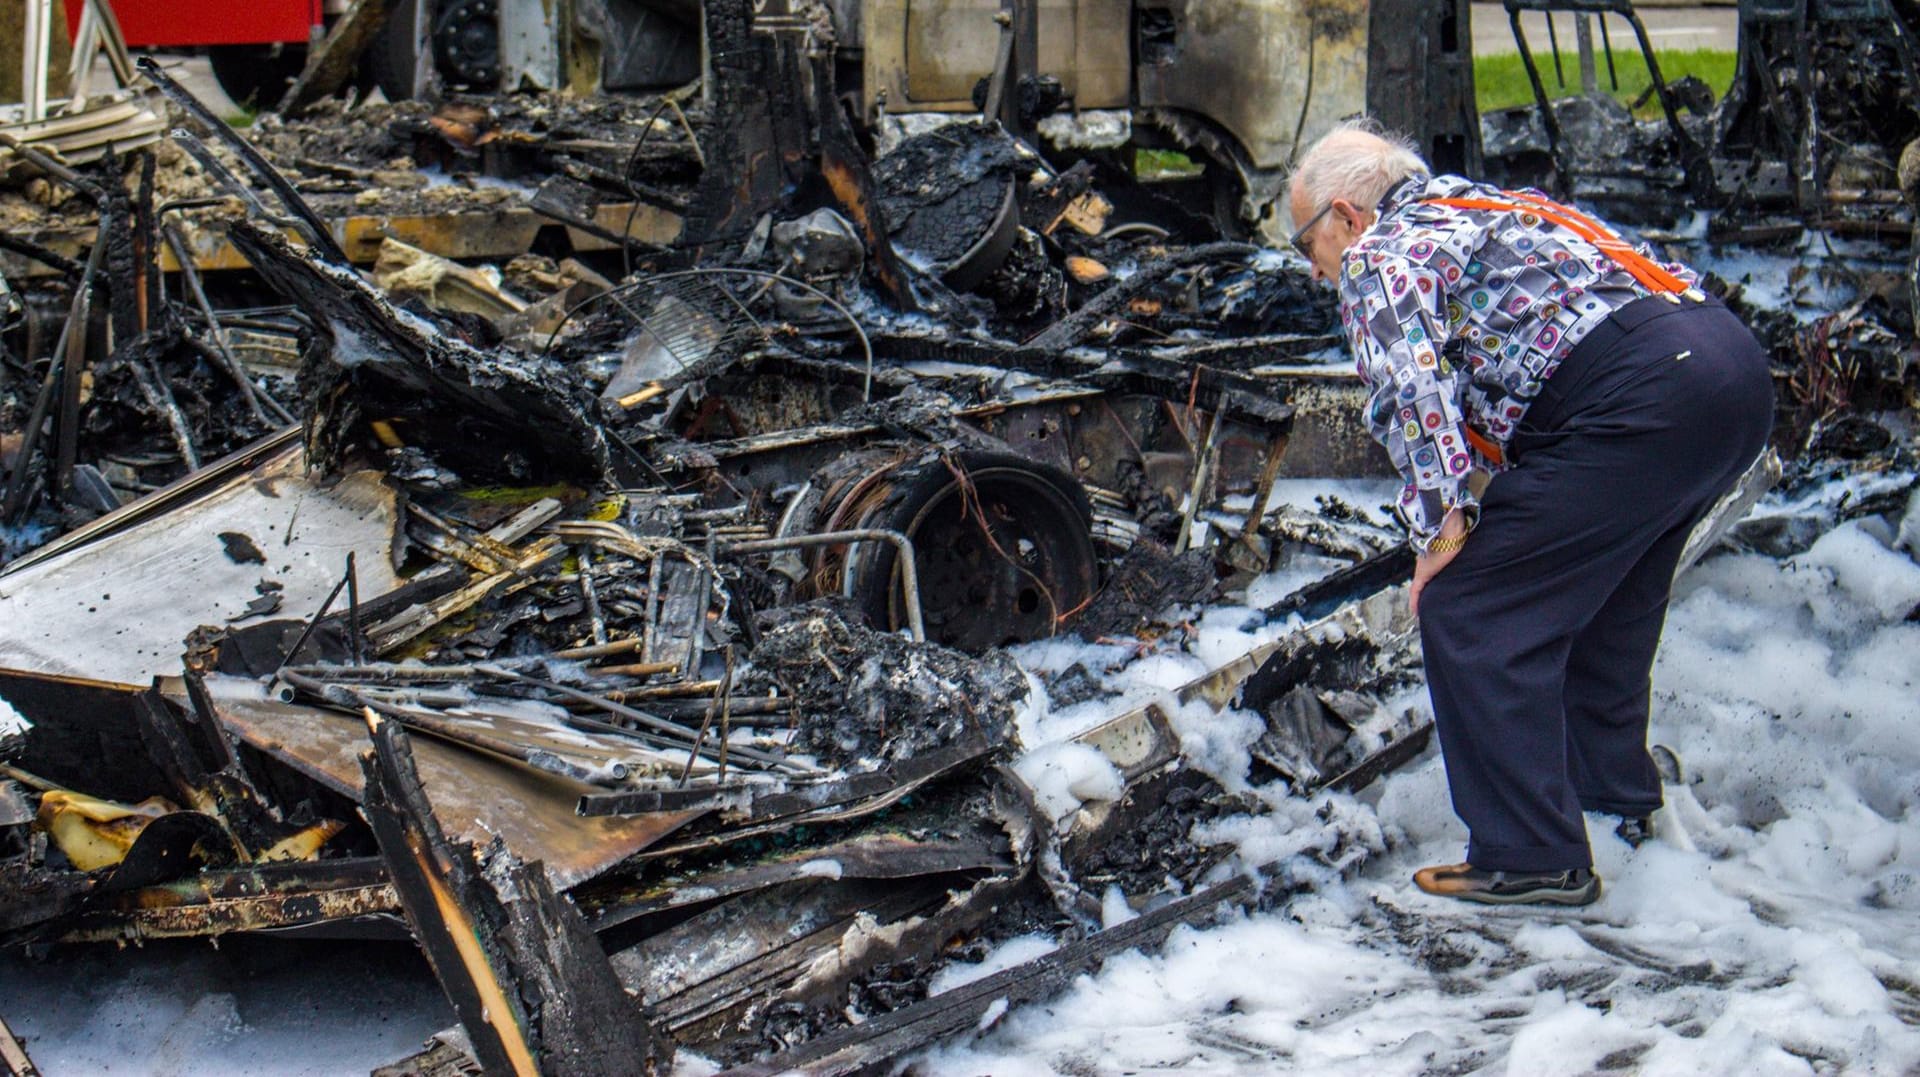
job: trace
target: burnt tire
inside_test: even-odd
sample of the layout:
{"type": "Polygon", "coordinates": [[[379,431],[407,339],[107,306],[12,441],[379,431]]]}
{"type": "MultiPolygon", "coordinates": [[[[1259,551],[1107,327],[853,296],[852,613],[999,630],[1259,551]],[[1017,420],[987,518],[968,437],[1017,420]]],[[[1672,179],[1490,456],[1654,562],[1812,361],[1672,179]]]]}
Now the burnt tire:
{"type": "Polygon", "coordinates": [[[364,80],[379,88],[388,100],[394,102],[411,99],[414,95],[425,42],[414,40],[413,31],[420,0],[394,0],[388,7],[388,14],[380,31],[361,56],[360,67],[364,80]]]}
{"type": "MultiPolygon", "coordinates": [[[[887,495],[859,518],[858,526],[896,530],[913,542],[927,638],[970,653],[1050,636],[1093,596],[1099,568],[1091,534],[1092,511],[1083,487],[1067,472],[1008,453],[966,451],[944,455],[926,454],[893,470],[887,495]]],[[[844,564],[843,591],[874,626],[891,631],[908,627],[909,622],[896,549],[888,543],[867,542],[850,551],[844,564]]]]}
{"type": "Polygon", "coordinates": [[[275,109],[304,68],[308,51],[306,45],[226,45],[209,47],[207,51],[211,72],[225,94],[239,107],[257,111],[275,109]]]}
{"type": "Polygon", "coordinates": [[[448,86],[464,88],[477,92],[495,92],[501,79],[498,0],[438,0],[432,20],[430,40],[437,71],[448,86]]]}

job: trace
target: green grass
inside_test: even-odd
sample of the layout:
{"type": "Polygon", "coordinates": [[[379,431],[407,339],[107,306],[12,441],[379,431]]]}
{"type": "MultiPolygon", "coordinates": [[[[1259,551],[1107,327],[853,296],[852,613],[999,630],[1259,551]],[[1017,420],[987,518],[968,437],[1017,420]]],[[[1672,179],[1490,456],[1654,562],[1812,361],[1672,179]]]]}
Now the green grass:
{"type": "MultiPolygon", "coordinates": [[[[1482,112],[1529,104],[1535,101],[1522,60],[1517,52],[1476,56],[1475,73],[1478,106],[1482,112]]],[[[1716,102],[1733,83],[1736,57],[1731,50],[1696,49],[1692,50],[1655,50],[1662,77],[1671,82],[1687,74],[1698,77],[1714,90],[1716,102]]],[[[1623,48],[1617,39],[1613,54],[1621,88],[1616,92],[1608,73],[1604,51],[1595,53],[1599,88],[1630,104],[1652,84],[1643,55],[1636,48],[1623,48]]],[[[1567,84],[1562,86],[1555,75],[1552,52],[1536,50],[1534,58],[1549,97],[1575,96],[1579,91],[1578,54],[1564,51],[1560,54],[1567,84]]],[[[1659,101],[1652,99],[1637,113],[1643,117],[1660,115],[1659,101]]]]}
{"type": "Polygon", "coordinates": [[[1135,177],[1142,182],[1152,182],[1189,179],[1199,176],[1205,171],[1204,166],[1185,153],[1175,150],[1141,148],[1135,153],[1135,177]]]}

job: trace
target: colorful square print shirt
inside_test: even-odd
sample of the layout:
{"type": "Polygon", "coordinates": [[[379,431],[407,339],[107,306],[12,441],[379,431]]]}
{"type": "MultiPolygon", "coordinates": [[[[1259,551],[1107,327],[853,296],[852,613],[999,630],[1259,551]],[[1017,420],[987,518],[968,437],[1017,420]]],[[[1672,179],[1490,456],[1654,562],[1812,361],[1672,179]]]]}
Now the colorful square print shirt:
{"type": "MultiPolygon", "coordinates": [[[[1478,501],[1467,482],[1474,471],[1498,472],[1503,466],[1474,447],[1467,433],[1504,449],[1543,384],[1576,343],[1617,308],[1648,293],[1623,269],[1573,233],[1530,212],[1460,209],[1431,204],[1437,198],[1513,199],[1503,191],[1455,176],[1413,176],[1398,185],[1380,202],[1378,221],[1347,251],[1339,284],[1341,316],[1361,376],[1371,390],[1366,422],[1407,481],[1397,504],[1417,549],[1424,550],[1455,506],[1477,519],[1478,501]]],[[[1690,270],[1669,263],[1666,268],[1691,286],[1696,278],[1690,270]]]]}

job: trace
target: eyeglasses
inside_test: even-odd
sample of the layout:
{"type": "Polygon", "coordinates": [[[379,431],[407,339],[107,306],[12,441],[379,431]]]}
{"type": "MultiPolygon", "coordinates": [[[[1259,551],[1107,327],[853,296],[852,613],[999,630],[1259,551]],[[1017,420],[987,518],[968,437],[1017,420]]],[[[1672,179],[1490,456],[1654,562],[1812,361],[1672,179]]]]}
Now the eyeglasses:
{"type": "Polygon", "coordinates": [[[1329,202],[1309,219],[1303,226],[1293,233],[1289,240],[1290,245],[1303,257],[1310,261],[1312,257],[1310,245],[1304,241],[1304,237],[1324,218],[1333,207],[1333,203],[1329,202]]]}

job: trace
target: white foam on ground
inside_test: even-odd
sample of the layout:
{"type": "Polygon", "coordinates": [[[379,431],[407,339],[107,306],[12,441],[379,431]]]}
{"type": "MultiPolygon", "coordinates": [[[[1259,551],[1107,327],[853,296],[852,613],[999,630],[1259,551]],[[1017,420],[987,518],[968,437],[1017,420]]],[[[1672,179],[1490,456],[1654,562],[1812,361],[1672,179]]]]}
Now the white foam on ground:
{"type": "MultiPolygon", "coordinates": [[[[1434,751],[1361,795],[1288,798],[1275,788],[1254,790],[1273,811],[1212,821],[1197,836],[1233,844],[1247,862],[1281,859],[1280,880],[1312,889],[1270,913],[1235,914],[1221,927],[1178,930],[1157,954],[1124,953],[1048,1002],[1014,1007],[989,1033],[924,1054],[925,1073],[1025,1075],[1172,1070],[1213,1074],[1418,1074],[1436,1072],[1710,1074],[1913,1073],[1920,1065],[1920,659],[1920,625],[1902,620],[1920,601],[1919,503],[1894,524],[1843,523],[1791,560],[1734,554],[1710,559],[1680,579],[1654,678],[1653,740],[1675,747],[1688,770],[1685,784],[1669,786],[1655,841],[1630,851],[1603,816],[1587,819],[1605,895],[1588,909],[1487,909],[1420,895],[1408,879],[1417,866],[1460,860],[1466,832],[1451,812],[1442,763],[1434,751]]],[[[1227,758],[1219,745],[1199,757],[1227,758]]]]}
{"type": "Polygon", "coordinates": [[[0,697],[0,738],[25,732],[31,727],[31,723],[12,706],[4,697],[0,697]]]}

